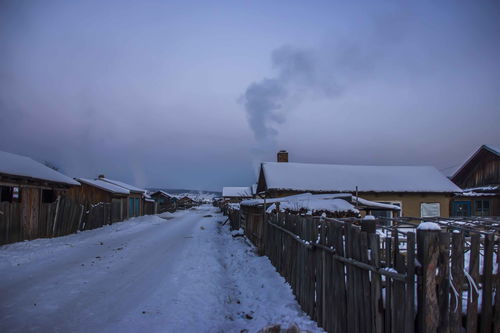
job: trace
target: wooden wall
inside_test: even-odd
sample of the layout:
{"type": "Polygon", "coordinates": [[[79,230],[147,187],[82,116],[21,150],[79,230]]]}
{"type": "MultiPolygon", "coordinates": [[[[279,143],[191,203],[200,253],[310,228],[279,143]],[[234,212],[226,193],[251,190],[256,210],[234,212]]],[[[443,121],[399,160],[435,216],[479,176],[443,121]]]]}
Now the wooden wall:
{"type": "Polygon", "coordinates": [[[112,200],[112,194],[106,191],[99,189],[99,188],[82,183],[81,186],[74,187],[68,190],[67,193],[67,197],[87,207],[91,205],[96,204],[100,202],[105,202],[110,203],[112,200]]]}

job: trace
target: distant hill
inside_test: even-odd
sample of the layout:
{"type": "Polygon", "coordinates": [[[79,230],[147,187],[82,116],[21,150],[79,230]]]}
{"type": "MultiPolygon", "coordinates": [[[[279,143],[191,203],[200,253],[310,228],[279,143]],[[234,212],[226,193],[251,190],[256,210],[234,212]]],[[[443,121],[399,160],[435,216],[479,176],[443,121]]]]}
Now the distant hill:
{"type": "Polygon", "coordinates": [[[223,192],[213,191],[199,190],[179,189],[156,188],[155,188],[147,188],[147,190],[151,191],[155,191],[162,190],[168,193],[175,194],[175,195],[188,193],[197,195],[198,194],[211,194],[215,196],[221,196],[223,192]]]}

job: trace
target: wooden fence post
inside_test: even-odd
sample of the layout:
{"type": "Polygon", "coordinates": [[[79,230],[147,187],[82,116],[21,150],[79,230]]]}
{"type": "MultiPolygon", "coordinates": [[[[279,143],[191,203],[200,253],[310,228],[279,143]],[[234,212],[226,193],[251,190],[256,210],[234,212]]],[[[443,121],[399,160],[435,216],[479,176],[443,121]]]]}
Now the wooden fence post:
{"type": "Polygon", "coordinates": [[[418,287],[418,307],[417,332],[422,333],[436,333],[439,323],[439,311],[436,284],[436,276],[439,253],[439,230],[431,230],[417,229],[417,246],[418,244],[417,256],[422,268],[422,273],[418,287]]]}

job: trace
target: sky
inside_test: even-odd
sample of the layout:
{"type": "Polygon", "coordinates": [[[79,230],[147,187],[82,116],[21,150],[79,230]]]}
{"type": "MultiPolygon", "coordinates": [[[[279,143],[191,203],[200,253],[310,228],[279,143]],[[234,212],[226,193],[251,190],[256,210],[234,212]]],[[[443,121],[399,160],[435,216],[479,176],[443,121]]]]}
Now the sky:
{"type": "Polygon", "coordinates": [[[99,173],[140,186],[216,190],[226,186],[247,186],[256,181],[256,169],[260,161],[273,161],[278,150],[287,149],[293,162],[382,165],[433,165],[448,175],[484,143],[500,146],[500,5],[493,1],[355,1],[0,1],[0,150],[24,155],[50,163],[71,177],[96,177],[99,173]]]}

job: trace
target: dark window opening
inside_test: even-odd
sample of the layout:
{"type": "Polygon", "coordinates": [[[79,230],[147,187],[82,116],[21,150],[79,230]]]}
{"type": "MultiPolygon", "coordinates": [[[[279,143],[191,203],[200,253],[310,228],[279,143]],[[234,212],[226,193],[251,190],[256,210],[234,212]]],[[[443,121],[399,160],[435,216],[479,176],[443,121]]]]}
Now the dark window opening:
{"type": "Polygon", "coordinates": [[[56,195],[54,190],[48,190],[44,189],[43,191],[42,189],[42,203],[51,203],[55,201],[56,199],[56,195]]]}
{"type": "Polygon", "coordinates": [[[13,188],[9,186],[0,186],[1,192],[1,197],[0,201],[3,202],[12,202],[13,192],[13,188]]]}
{"type": "Polygon", "coordinates": [[[489,204],[489,200],[476,200],[475,203],[475,215],[478,216],[489,216],[490,214],[489,210],[490,206],[489,204]]]}

